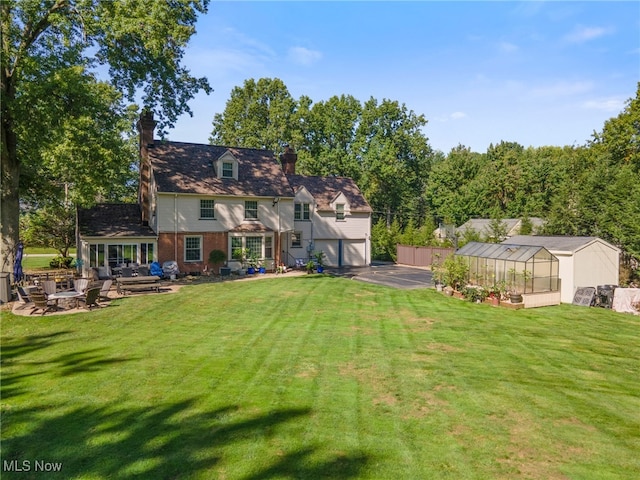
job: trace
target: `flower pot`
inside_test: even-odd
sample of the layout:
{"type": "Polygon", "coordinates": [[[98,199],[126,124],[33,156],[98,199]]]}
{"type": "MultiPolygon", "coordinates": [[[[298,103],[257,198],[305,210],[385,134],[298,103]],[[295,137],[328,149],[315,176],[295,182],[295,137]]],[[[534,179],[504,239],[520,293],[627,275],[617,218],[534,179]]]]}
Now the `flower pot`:
{"type": "Polygon", "coordinates": [[[522,303],[523,301],[523,299],[522,294],[510,294],[510,302],[513,303],[522,303]]]}
{"type": "Polygon", "coordinates": [[[490,297],[491,305],[494,306],[499,306],[500,304],[500,298],[496,296],[492,296],[494,297],[490,297]]]}
{"type": "Polygon", "coordinates": [[[251,275],[255,274],[255,268],[253,267],[248,267],[247,270],[247,274],[251,275]]]}
{"type": "Polygon", "coordinates": [[[324,269],[323,266],[319,265],[317,267],[317,273],[323,273],[324,269]]]}
{"type": "Polygon", "coordinates": [[[258,272],[261,274],[265,274],[266,272],[266,268],[262,266],[260,268],[259,266],[258,272]]]}

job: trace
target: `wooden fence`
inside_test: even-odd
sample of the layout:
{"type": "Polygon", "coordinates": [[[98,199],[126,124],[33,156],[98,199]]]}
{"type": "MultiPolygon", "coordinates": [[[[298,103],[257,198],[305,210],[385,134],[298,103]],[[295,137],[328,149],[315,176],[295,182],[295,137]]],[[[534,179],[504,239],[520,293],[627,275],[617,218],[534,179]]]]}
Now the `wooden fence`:
{"type": "Polygon", "coordinates": [[[455,252],[455,248],[448,248],[425,246],[410,246],[397,244],[397,264],[426,267],[430,267],[433,263],[435,256],[439,254],[439,262],[442,263],[446,257],[455,252]]]}

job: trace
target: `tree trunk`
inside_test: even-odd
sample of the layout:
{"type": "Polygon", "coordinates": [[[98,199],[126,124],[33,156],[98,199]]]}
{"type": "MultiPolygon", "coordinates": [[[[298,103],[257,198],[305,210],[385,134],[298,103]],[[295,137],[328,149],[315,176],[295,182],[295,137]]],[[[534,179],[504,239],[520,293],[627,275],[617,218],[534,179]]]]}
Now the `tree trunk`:
{"type": "Polygon", "coordinates": [[[16,135],[13,126],[13,119],[8,105],[13,99],[11,78],[7,78],[3,71],[2,80],[2,104],[1,147],[0,168],[2,188],[0,207],[0,250],[1,272],[12,272],[15,258],[15,252],[19,239],[19,188],[20,166],[17,155],[16,135]]]}

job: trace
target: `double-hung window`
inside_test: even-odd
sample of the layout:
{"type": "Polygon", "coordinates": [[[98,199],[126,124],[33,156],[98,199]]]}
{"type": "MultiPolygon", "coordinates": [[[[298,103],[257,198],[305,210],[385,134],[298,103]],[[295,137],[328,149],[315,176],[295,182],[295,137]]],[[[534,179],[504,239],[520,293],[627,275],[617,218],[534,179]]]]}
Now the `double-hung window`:
{"type": "Polygon", "coordinates": [[[202,260],[202,236],[186,236],[184,239],[184,254],[185,262],[198,262],[202,260]]]}
{"type": "Polygon", "coordinates": [[[225,178],[232,178],[234,177],[233,172],[233,163],[231,162],[223,162],[222,165],[222,177],[225,178]]]}
{"type": "Polygon", "coordinates": [[[291,247],[294,248],[301,248],[302,246],[302,232],[292,232],[291,235],[291,247]]]}
{"type": "Polygon", "coordinates": [[[345,220],[345,205],[343,204],[336,204],[336,220],[341,221],[345,220]]]}
{"type": "Polygon", "coordinates": [[[200,199],[200,219],[215,219],[215,201],[212,199],[200,199]]]}
{"type": "Polygon", "coordinates": [[[258,219],[258,202],[256,201],[245,201],[245,219],[258,219]]]}
{"type": "Polygon", "coordinates": [[[310,220],[310,204],[306,203],[294,203],[294,220],[310,220]]]}

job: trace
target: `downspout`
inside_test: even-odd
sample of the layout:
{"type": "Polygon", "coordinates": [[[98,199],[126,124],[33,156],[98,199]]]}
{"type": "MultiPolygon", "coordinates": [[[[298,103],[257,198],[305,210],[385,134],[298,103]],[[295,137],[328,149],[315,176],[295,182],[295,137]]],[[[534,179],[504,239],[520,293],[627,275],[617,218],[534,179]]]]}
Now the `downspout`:
{"type": "Polygon", "coordinates": [[[177,263],[178,256],[177,247],[178,229],[178,225],[177,220],[178,222],[177,205],[177,199],[178,195],[174,193],[174,259],[177,263]]]}
{"type": "Polygon", "coordinates": [[[278,233],[277,238],[277,251],[275,261],[274,269],[276,272],[281,262],[281,228],[280,205],[280,197],[278,197],[277,204],[278,227],[277,232],[278,233]]]}

